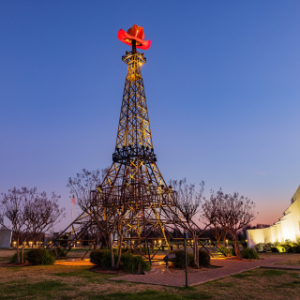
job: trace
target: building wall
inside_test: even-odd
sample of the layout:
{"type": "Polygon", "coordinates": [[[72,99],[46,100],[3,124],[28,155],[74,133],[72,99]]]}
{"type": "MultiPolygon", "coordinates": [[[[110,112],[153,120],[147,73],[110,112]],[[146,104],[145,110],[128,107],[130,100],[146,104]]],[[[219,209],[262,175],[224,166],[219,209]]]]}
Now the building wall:
{"type": "Polygon", "coordinates": [[[0,229],[0,248],[5,248],[9,249],[11,243],[12,231],[7,229],[0,229]]]}
{"type": "Polygon", "coordinates": [[[287,239],[293,241],[297,241],[298,238],[300,238],[300,185],[292,198],[292,203],[285,211],[279,221],[275,223],[271,226],[266,228],[258,229],[253,229],[247,230],[248,247],[254,247],[255,244],[260,243],[273,243],[277,241],[279,242],[283,242],[287,239]]]}

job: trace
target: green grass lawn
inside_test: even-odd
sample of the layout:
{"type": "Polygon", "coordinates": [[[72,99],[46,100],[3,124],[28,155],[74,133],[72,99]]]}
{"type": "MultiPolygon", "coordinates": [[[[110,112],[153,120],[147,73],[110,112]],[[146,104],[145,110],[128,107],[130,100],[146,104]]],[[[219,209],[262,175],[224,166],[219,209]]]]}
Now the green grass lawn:
{"type": "Polygon", "coordinates": [[[166,287],[142,284],[137,284],[121,280],[116,282],[108,280],[112,275],[91,272],[88,266],[64,266],[54,265],[52,266],[4,267],[0,268],[0,299],[125,299],[136,299],[140,300],[147,299],[163,299],[167,300],[192,299],[213,299],[217,300],[226,299],[264,299],[269,300],[280,299],[299,299],[300,291],[300,271],[295,271],[275,270],[257,269],[234,275],[229,277],[186,289],[180,288],[166,287]]]}
{"type": "MultiPolygon", "coordinates": [[[[109,281],[112,275],[90,272],[90,266],[52,265],[54,266],[47,266],[5,267],[0,267],[0,299],[120,299],[136,299],[140,300],[147,299],[170,299],[174,300],[185,299],[197,299],[230,300],[237,299],[241,300],[252,299],[276,300],[291,299],[300,299],[300,271],[296,271],[257,269],[238,274],[197,286],[186,289],[142,284],[137,284],[121,280],[117,281],[109,281]]],[[[300,256],[295,254],[267,253],[262,255],[267,257],[280,255],[286,257],[287,261],[295,261],[299,262],[300,256]]],[[[6,260],[16,251],[10,250],[0,250],[0,258],[6,260]]],[[[81,251],[78,249],[74,254],[81,251]]]]}

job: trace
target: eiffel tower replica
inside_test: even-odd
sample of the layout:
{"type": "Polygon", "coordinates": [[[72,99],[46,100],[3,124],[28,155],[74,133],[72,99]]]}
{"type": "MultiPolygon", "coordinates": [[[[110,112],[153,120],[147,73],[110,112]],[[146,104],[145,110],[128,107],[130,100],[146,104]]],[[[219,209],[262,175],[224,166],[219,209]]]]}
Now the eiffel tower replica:
{"type": "MultiPolygon", "coordinates": [[[[157,165],[157,158],[154,151],[147,106],[143,79],[140,68],[147,62],[144,53],[138,53],[137,48],[147,50],[150,46],[150,41],[144,41],[143,28],[135,25],[126,32],[121,29],[118,34],[119,39],[132,47],[131,51],[126,53],[121,59],[127,66],[127,71],[124,89],[115,148],[112,158],[112,164],[103,181],[90,195],[91,200],[86,210],[63,231],[59,234],[53,242],[54,247],[59,245],[68,252],[77,242],[83,242],[86,231],[96,226],[102,232],[110,234],[115,232],[117,237],[114,242],[120,243],[126,247],[133,244],[135,248],[142,244],[148,248],[148,242],[162,248],[170,248],[169,242],[172,237],[169,232],[175,228],[183,230],[186,220],[176,205],[176,198],[177,194],[171,187],[167,185],[157,165]],[[62,238],[68,232],[72,232],[67,240],[62,238]]],[[[92,245],[97,240],[86,240],[92,245]]]]}

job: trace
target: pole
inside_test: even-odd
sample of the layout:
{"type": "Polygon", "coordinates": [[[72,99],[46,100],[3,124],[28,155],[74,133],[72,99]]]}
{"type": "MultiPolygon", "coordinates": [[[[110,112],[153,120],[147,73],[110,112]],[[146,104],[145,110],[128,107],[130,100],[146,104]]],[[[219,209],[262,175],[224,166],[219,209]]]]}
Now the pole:
{"type": "Polygon", "coordinates": [[[188,269],[187,260],[187,252],[186,245],[186,241],[188,237],[188,234],[186,233],[184,233],[184,244],[185,260],[185,273],[186,287],[188,287],[188,271],[187,267],[188,269]]]}
{"type": "Polygon", "coordinates": [[[149,262],[152,267],[152,264],[150,254],[148,240],[146,236],[146,241],[148,256],[149,262]]]}

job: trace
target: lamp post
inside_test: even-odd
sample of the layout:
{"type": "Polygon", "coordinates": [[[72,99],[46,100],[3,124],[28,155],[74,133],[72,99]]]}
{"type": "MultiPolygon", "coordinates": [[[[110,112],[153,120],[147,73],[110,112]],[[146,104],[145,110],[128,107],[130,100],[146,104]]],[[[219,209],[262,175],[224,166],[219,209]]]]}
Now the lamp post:
{"type": "Polygon", "coordinates": [[[226,239],[226,246],[228,249],[228,239],[226,239]]]}

